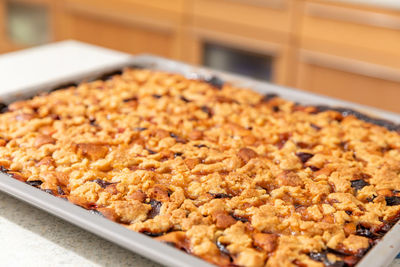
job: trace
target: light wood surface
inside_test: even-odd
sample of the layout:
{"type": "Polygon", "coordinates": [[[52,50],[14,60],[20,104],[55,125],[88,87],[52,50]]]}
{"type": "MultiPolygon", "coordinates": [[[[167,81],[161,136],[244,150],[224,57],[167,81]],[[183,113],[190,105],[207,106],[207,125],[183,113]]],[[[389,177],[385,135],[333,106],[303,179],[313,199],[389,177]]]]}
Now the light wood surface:
{"type": "Polygon", "coordinates": [[[68,22],[70,26],[65,33],[68,39],[69,38],[95,44],[133,54],[147,52],[163,56],[170,57],[172,52],[171,44],[172,38],[169,33],[161,31],[153,31],[145,28],[133,27],[126,23],[120,22],[113,22],[97,18],[99,17],[89,17],[78,14],[70,14],[68,17],[68,22]],[[90,34],[96,31],[96,39],[91,38],[90,34]],[[119,40],[119,42],[115,42],[115,40],[119,40]]]}
{"type": "Polygon", "coordinates": [[[298,84],[299,88],[304,88],[310,91],[330,96],[363,104],[393,111],[400,113],[399,96],[400,84],[395,82],[390,81],[339,70],[334,68],[330,68],[319,65],[301,63],[299,69],[299,77],[298,84]]]}
{"type": "Polygon", "coordinates": [[[297,69],[295,86],[304,89],[384,109],[400,112],[400,107],[397,102],[400,97],[400,12],[352,6],[347,4],[341,4],[320,0],[310,0],[304,2],[304,6],[300,30],[298,36],[299,40],[296,63],[297,69]]]}
{"type": "Polygon", "coordinates": [[[311,2],[306,2],[300,35],[304,46],[308,49],[317,50],[319,46],[325,52],[377,63],[400,68],[400,61],[393,58],[400,59],[400,12],[396,15],[383,12],[374,12],[365,10],[311,2]]]}
{"type": "Polygon", "coordinates": [[[244,26],[256,28],[258,31],[269,30],[290,33],[290,23],[291,15],[289,11],[293,1],[286,0],[272,1],[270,6],[266,4],[270,1],[264,1],[265,5],[259,5],[252,3],[253,1],[214,0],[213,0],[193,0],[193,13],[196,19],[201,19],[217,21],[228,23],[241,27],[244,26]]]}
{"type": "Polygon", "coordinates": [[[127,1],[119,1],[118,3],[101,0],[85,0],[81,1],[73,0],[67,0],[63,2],[63,21],[61,31],[64,38],[71,38],[96,44],[134,54],[139,53],[151,53],[166,57],[181,58],[180,51],[182,50],[180,45],[181,39],[181,25],[183,17],[183,1],[177,0],[168,2],[155,0],[147,2],[131,0],[127,1]]]}

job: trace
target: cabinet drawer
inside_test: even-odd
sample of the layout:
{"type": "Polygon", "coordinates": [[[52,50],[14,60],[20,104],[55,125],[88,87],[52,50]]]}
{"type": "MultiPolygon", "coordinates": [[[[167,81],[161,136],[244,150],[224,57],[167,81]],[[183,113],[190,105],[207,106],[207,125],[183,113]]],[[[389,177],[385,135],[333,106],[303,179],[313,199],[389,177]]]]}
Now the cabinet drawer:
{"type": "Polygon", "coordinates": [[[314,92],[379,108],[396,112],[400,112],[400,107],[399,103],[400,95],[400,72],[399,70],[357,61],[325,55],[320,55],[310,51],[310,53],[303,51],[300,57],[300,61],[298,65],[297,87],[303,89],[314,92]]]}
{"type": "Polygon", "coordinates": [[[224,23],[240,27],[253,28],[264,33],[269,31],[273,31],[285,33],[290,33],[292,1],[288,0],[233,0],[194,0],[192,12],[194,13],[194,20],[197,25],[202,24],[212,24],[216,25],[220,23],[224,23]]]}
{"type": "Polygon", "coordinates": [[[113,17],[116,19],[125,19],[129,16],[131,20],[142,21],[146,23],[162,26],[164,24],[170,26],[181,22],[183,17],[183,0],[164,1],[160,0],[143,1],[137,0],[117,0],[113,1],[101,0],[62,0],[64,10],[76,11],[76,12],[100,14],[105,15],[106,13],[109,17],[113,17]]]}
{"type": "Polygon", "coordinates": [[[300,34],[301,38],[302,47],[307,49],[318,50],[328,53],[332,51],[333,54],[373,62],[384,65],[400,68],[400,13],[379,10],[365,9],[358,7],[330,4],[319,3],[318,1],[306,1],[304,8],[304,15],[300,34]]]}
{"type": "MultiPolygon", "coordinates": [[[[182,14],[184,11],[185,1],[187,0],[167,0],[169,1],[161,0],[148,0],[144,1],[142,0],[119,0],[119,1],[128,3],[132,5],[143,6],[155,9],[156,10],[162,10],[166,12],[172,12],[182,14]]],[[[115,1],[108,1],[114,3],[117,1],[113,0],[115,1]]]]}
{"type": "Polygon", "coordinates": [[[181,40],[180,31],[183,21],[183,0],[164,1],[160,0],[141,1],[137,0],[118,0],[114,1],[102,0],[63,0],[62,5],[62,15],[58,21],[61,39],[72,38],[91,43],[130,53],[151,53],[167,57],[179,59],[181,51],[181,40]]]}
{"type": "Polygon", "coordinates": [[[155,31],[150,28],[140,27],[121,22],[108,20],[101,18],[89,16],[83,16],[80,14],[68,14],[66,18],[65,18],[69,26],[64,33],[64,37],[75,39],[86,42],[134,54],[139,53],[151,53],[172,58],[173,35],[171,33],[159,31],[155,31]]]}

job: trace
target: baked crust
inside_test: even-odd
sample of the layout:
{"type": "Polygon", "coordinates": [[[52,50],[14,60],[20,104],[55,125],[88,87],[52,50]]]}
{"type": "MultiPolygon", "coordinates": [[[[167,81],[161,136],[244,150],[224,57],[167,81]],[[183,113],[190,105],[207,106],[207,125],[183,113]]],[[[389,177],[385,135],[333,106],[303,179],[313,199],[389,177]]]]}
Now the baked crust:
{"type": "Polygon", "coordinates": [[[272,95],[266,96],[226,84],[187,79],[183,76],[141,69],[127,69],[105,81],[99,80],[37,96],[30,100],[12,103],[0,117],[0,163],[2,170],[11,176],[88,209],[96,210],[108,218],[130,229],[146,234],[220,266],[353,266],[374,243],[397,221],[400,209],[400,133],[330,110],[320,110],[315,107],[301,106],[272,95]]]}

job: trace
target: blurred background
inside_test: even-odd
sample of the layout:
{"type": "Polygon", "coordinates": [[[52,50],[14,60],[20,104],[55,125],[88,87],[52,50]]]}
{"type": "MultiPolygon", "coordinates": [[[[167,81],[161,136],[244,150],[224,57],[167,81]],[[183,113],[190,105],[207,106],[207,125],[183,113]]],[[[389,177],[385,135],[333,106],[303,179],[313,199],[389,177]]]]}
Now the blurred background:
{"type": "Polygon", "coordinates": [[[0,54],[28,47],[66,39],[74,39],[134,54],[149,53],[246,75],[281,85],[295,87],[400,113],[400,0],[111,0],[0,0],[0,54]]]}

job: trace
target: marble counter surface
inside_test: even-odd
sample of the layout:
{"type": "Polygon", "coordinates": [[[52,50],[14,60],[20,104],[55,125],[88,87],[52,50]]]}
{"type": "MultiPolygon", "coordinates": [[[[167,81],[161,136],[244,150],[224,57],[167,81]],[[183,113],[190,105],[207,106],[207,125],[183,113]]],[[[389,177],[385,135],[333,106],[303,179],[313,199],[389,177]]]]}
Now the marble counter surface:
{"type": "Polygon", "coordinates": [[[1,266],[111,266],[156,267],[161,266],[153,262],[94,235],[43,211],[33,207],[6,194],[0,192],[0,258],[1,266]]]}

